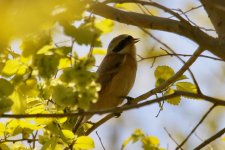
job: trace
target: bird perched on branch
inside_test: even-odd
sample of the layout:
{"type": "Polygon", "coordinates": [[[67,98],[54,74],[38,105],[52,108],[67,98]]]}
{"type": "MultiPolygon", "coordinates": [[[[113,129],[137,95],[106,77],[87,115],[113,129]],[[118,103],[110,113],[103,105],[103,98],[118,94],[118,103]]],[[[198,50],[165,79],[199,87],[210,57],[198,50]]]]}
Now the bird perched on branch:
{"type": "Polygon", "coordinates": [[[105,57],[99,67],[97,71],[98,76],[97,82],[101,84],[101,89],[99,93],[99,97],[98,101],[90,106],[90,110],[97,110],[111,108],[115,107],[122,103],[123,100],[127,95],[133,86],[135,79],[137,67],[136,54],[136,49],[135,44],[140,40],[135,38],[131,36],[126,34],[123,34],[113,38],[108,47],[106,56],[105,57]]]}
{"type": "MultiPolygon", "coordinates": [[[[101,110],[115,107],[122,103],[124,99],[127,95],[133,86],[135,80],[137,67],[136,54],[136,49],[135,44],[140,40],[126,34],[122,34],[112,39],[108,47],[106,56],[101,63],[97,71],[98,77],[97,82],[101,84],[101,89],[99,92],[99,98],[97,102],[90,105],[89,110],[101,110]]],[[[74,134],[82,122],[85,122],[93,116],[82,116],[77,122],[73,130],[74,134]]]]}

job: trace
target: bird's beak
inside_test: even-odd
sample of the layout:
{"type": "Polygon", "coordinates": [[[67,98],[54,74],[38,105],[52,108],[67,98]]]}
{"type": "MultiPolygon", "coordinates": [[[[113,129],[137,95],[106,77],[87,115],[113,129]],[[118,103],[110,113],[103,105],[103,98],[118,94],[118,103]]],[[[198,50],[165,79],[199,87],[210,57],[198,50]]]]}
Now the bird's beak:
{"type": "Polygon", "coordinates": [[[133,42],[136,43],[140,41],[140,39],[138,38],[133,38],[133,42]]]}

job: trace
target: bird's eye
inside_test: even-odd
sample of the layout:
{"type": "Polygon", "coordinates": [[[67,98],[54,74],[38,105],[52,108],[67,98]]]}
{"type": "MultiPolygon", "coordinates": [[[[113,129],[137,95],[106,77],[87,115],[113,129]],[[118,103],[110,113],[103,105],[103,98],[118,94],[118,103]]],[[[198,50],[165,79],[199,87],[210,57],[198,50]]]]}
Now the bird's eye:
{"type": "Polygon", "coordinates": [[[127,36],[127,37],[120,41],[117,46],[114,47],[112,51],[114,52],[118,52],[122,50],[126,45],[128,45],[133,38],[132,36],[127,36]]]}

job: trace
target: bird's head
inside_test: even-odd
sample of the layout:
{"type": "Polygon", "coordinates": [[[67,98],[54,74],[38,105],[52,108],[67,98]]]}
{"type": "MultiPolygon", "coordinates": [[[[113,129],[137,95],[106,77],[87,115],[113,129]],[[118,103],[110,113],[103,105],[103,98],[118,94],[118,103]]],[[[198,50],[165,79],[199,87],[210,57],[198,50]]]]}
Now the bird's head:
{"type": "Polygon", "coordinates": [[[123,34],[118,36],[114,38],[113,38],[108,47],[107,54],[116,54],[114,53],[121,54],[127,54],[136,55],[136,51],[135,44],[136,43],[140,40],[135,38],[134,39],[131,35],[125,34],[123,34]]]}

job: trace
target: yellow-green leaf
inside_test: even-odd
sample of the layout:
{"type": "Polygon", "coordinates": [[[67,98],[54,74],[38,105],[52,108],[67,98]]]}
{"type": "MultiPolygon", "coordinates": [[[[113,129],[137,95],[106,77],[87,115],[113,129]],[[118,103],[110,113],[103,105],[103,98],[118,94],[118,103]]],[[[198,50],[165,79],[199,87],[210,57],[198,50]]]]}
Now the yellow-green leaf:
{"type": "Polygon", "coordinates": [[[95,22],[95,26],[104,33],[107,33],[112,31],[113,27],[114,24],[112,20],[106,19],[104,19],[100,21],[96,23],[95,22]]]}
{"type": "Polygon", "coordinates": [[[7,98],[1,98],[0,101],[0,114],[7,112],[11,110],[11,106],[13,105],[13,101],[11,99],[7,98]]]}
{"type": "Polygon", "coordinates": [[[160,79],[167,80],[172,76],[174,75],[174,70],[168,66],[158,66],[155,71],[154,74],[156,79],[160,79]]]}
{"type": "MultiPolygon", "coordinates": [[[[179,96],[175,97],[174,97],[170,99],[167,99],[166,102],[173,105],[178,105],[180,103],[181,99],[181,97],[179,96]]],[[[174,93],[174,89],[170,88],[165,92],[164,96],[165,95],[169,95],[174,93]]]]}
{"type": "Polygon", "coordinates": [[[145,149],[143,150],[159,150],[160,149],[159,146],[159,141],[157,137],[151,136],[147,136],[142,139],[142,145],[143,143],[142,147],[145,149]]]}
{"type": "Polygon", "coordinates": [[[73,139],[75,137],[74,133],[70,130],[62,130],[63,135],[67,138],[69,139],[73,139]]]}
{"type": "Polygon", "coordinates": [[[95,54],[100,55],[104,55],[108,52],[106,51],[108,50],[99,48],[94,48],[92,53],[95,55],[95,54]]]}
{"type": "Polygon", "coordinates": [[[180,82],[176,83],[176,86],[177,90],[181,91],[185,91],[195,93],[197,93],[197,89],[195,85],[193,83],[187,82],[180,82]]]}
{"type": "Polygon", "coordinates": [[[20,66],[20,62],[17,60],[16,60],[12,59],[14,60],[9,60],[6,62],[4,67],[2,71],[3,75],[7,76],[11,76],[15,74],[18,70],[20,66]]]}
{"type": "Polygon", "coordinates": [[[3,136],[5,131],[5,125],[2,123],[0,123],[0,136],[3,136]]]}
{"type": "Polygon", "coordinates": [[[14,87],[8,80],[1,78],[0,79],[0,97],[8,96],[13,92],[14,88],[14,87]]]}
{"type": "Polygon", "coordinates": [[[87,136],[81,136],[79,137],[78,137],[76,141],[74,146],[75,148],[75,150],[89,150],[95,148],[95,145],[93,139],[87,136]]]}

